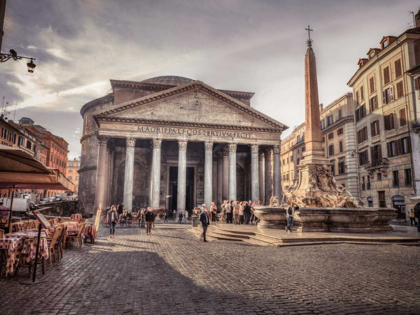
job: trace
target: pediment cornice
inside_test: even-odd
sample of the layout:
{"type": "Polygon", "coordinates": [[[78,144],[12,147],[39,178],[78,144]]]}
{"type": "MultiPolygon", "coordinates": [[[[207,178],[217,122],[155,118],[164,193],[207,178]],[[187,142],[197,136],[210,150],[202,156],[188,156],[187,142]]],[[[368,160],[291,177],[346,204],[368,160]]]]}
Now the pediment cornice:
{"type": "Polygon", "coordinates": [[[230,96],[207,85],[200,81],[193,81],[191,83],[171,88],[137,99],[126,102],[112,108],[109,108],[94,115],[95,120],[103,119],[108,117],[117,119],[117,117],[112,117],[123,111],[135,108],[136,107],[145,105],[169,97],[190,91],[199,90],[203,91],[216,98],[219,99],[228,105],[233,107],[263,122],[272,128],[278,131],[282,131],[288,128],[287,126],[256,110],[251,107],[247,106],[230,96]]]}

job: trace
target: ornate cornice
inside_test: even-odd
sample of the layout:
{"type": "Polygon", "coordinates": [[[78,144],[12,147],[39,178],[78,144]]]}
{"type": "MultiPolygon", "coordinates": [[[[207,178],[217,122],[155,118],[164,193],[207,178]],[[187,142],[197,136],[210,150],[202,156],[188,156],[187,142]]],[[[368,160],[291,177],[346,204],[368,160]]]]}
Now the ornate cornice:
{"type": "Polygon", "coordinates": [[[80,113],[83,118],[84,116],[84,115],[88,109],[96,105],[105,104],[111,102],[113,102],[114,98],[114,96],[111,92],[111,94],[106,95],[97,99],[91,101],[87,103],[81,108],[80,113]]]}
{"type": "Polygon", "coordinates": [[[79,174],[83,172],[96,170],[97,168],[97,166],[95,165],[91,165],[89,166],[82,166],[78,171],[79,174]]]}
{"type": "Polygon", "coordinates": [[[205,151],[212,151],[213,149],[213,142],[209,141],[206,141],[205,144],[205,151]]]}
{"type": "Polygon", "coordinates": [[[80,138],[80,143],[81,143],[86,139],[92,137],[96,137],[98,133],[96,132],[98,131],[95,131],[88,133],[84,135],[80,138]]]}
{"type": "Polygon", "coordinates": [[[288,127],[261,113],[251,107],[245,105],[238,100],[231,97],[224,93],[210,87],[199,81],[194,81],[190,83],[169,89],[137,99],[137,100],[127,102],[116,107],[105,110],[95,115],[94,116],[97,121],[102,121],[99,119],[110,118],[109,115],[113,115],[131,108],[148,104],[152,102],[183,93],[188,91],[192,91],[196,89],[199,89],[235,108],[238,109],[247,114],[254,117],[270,126],[274,129],[280,132],[288,128],[288,127]]]}
{"type": "Polygon", "coordinates": [[[186,151],[187,149],[187,147],[188,141],[184,140],[178,140],[178,144],[180,152],[181,151],[186,151]]]}

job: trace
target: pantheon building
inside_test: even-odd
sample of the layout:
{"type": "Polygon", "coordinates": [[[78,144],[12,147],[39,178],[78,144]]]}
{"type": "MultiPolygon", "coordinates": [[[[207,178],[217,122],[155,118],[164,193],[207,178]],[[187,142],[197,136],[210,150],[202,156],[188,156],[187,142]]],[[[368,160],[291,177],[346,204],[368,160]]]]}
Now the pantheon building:
{"type": "Polygon", "coordinates": [[[94,213],[99,205],[103,208],[124,201],[125,208],[130,211],[149,206],[174,210],[190,210],[204,202],[208,207],[213,200],[219,207],[224,199],[268,202],[272,195],[281,196],[280,159],[280,136],[287,126],[256,110],[250,105],[254,93],[248,92],[216,89],[200,81],[178,76],[159,76],[139,82],[111,80],[112,93],[87,103],[82,107],[81,112],[84,122],[83,135],[81,139],[82,151],[79,188],[79,203],[84,213],[94,213]]]}

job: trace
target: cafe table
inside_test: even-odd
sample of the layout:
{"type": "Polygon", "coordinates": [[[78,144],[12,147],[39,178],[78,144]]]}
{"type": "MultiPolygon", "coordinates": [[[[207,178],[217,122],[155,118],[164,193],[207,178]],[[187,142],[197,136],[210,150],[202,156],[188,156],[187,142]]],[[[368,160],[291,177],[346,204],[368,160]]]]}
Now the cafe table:
{"type": "MultiPolygon", "coordinates": [[[[26,231],[19,232],[10,234],[6,234],[6,238],[15,239],[23,239],[23,244],[21,252],[23,261],[27,263],[32,262],[30,261],[35,260],[37,243],[38,232],[26,231]]],[[[47,236],[45,232],[41,232],[41,234],[38,259],[42,257],[46,259],[49,257],[47,236]]]]}
{"type": "Polygon", "coordinates": [[[6,259],[6,269],[9,274],[13,275],[18,265],[21,251],[22,251],[24,240],[23,238],[17,238],[19,237],[11,238],[6,237],[4,238],[0,238],[0,250],[4,251],[6,259]]]}

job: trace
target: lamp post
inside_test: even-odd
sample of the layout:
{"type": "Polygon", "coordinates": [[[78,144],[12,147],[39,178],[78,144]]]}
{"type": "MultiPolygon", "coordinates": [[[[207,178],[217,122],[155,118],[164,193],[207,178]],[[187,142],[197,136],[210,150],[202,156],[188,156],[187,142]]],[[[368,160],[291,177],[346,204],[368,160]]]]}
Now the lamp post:
{"type": "Polygon", "coordinates": [[[17,60],[26,59],[31,60],[27,63],[28,71],[29,73],[33,73],[35,69],[36,65],[33,62],[33,60],[37,60],[35,58],[23,56],[18,56],[15,50],[11,49],[9,52],[9,54],[0,53],[0,62],[5,62],[9,60],[10,59],[17,61],[17,60]]]}

